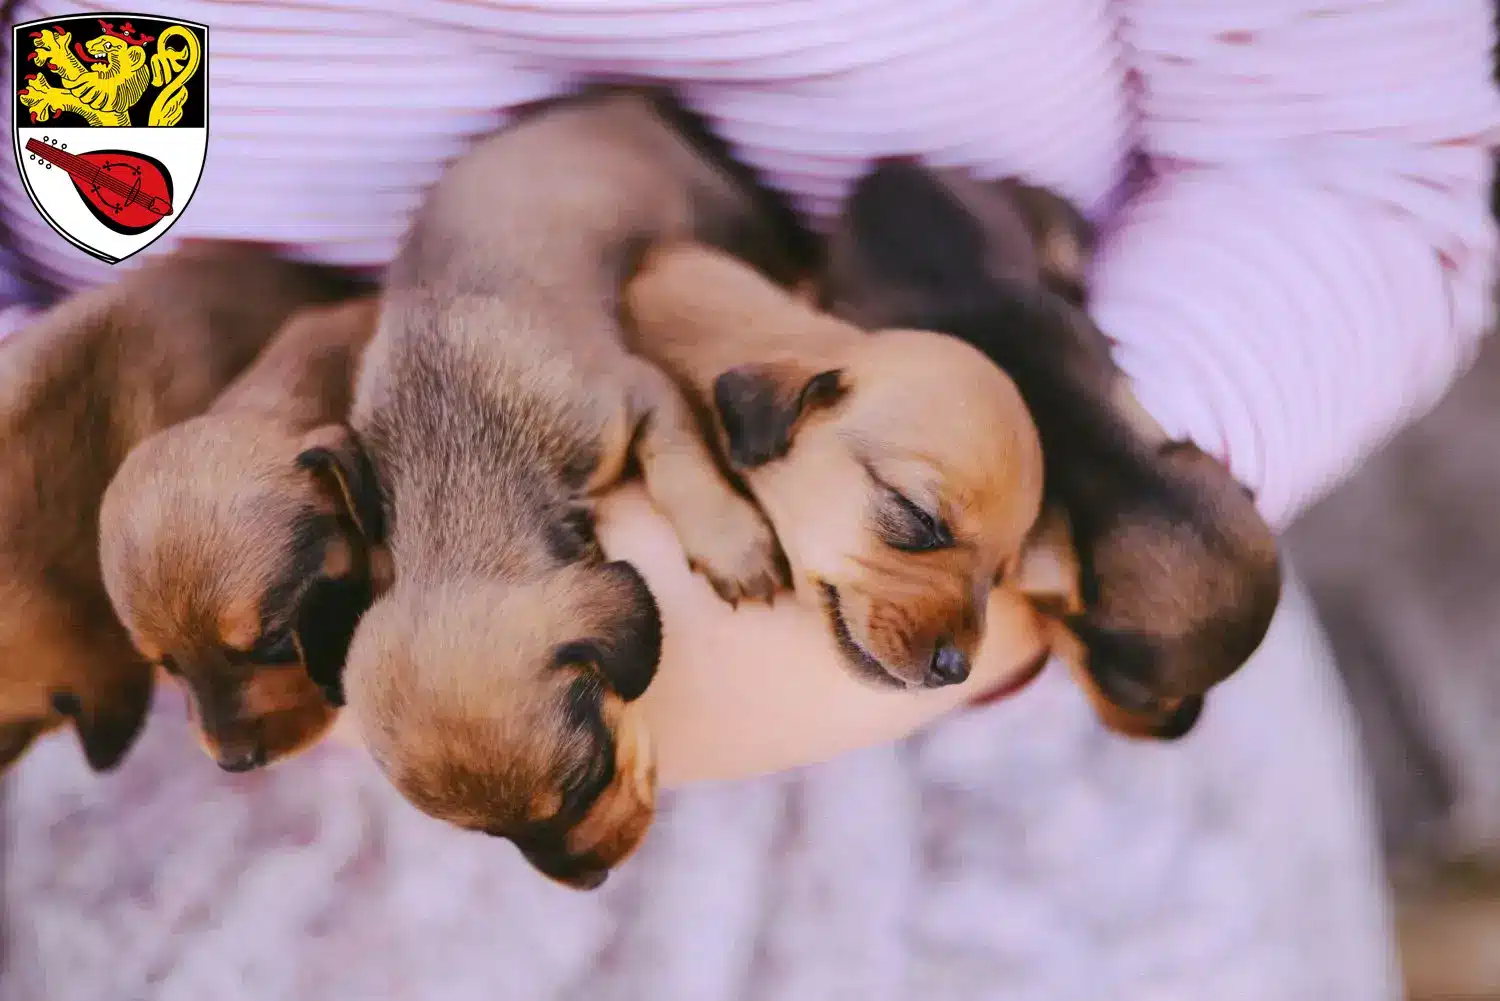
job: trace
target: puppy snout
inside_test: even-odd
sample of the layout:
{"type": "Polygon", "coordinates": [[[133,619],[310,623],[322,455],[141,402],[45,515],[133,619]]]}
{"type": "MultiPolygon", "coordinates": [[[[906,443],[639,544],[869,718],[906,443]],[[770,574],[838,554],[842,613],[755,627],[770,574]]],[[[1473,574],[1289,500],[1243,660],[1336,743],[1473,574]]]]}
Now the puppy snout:
{"type": "Polygon", "coordinates": [[[1175,741],[1187,736],[1195,727],[1201,717],[1205,704],[1205,699],[1201,696],[1189,696],[1163,707],[1163,713],[1149,735],[1161,741],[1175,741]]]}
{"type": "Polygon", "coordinates": [[[969,677],[971,666],[968,656],[951,640],[939,641],[934,650],[926,680],[926,687],[935,688],[961,683],[969,677]]]}
{"type": "Polygon", "coordinates": [[[253,770],[266,764],[266,756],[264,748],[258,744],[247,747],[235,749],[222,749],[216,759],[219,767],[226,772],[241,773],[253,770]]]}
{"type": "Polygon", "coordinates": [[[592,855],[574,856],[556,848],[522,848],[523,853],[531,865],[543,875],[565,886],[579,890],[592,890],[604,885],[609,875],[610,867],[592,855]]]}

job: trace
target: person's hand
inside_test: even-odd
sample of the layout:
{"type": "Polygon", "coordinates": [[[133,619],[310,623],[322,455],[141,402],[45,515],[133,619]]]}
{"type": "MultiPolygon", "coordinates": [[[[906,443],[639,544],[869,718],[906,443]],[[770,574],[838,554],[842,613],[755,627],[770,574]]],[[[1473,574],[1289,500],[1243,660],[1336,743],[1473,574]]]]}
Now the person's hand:
{"type": "Polygon", "coordinates": [[[600,506],[599,535],[609,558],[631,560],[645,576],[660,606],[665,631],[663,657],[656,679],[641,701],[657,746],[659,779],[667,787],[698,781],[748,777],[826,760],[843,752],[900,738],[942,714],[989,691],[1006,686],[1032,669],[1046,647],[1037,620],[1025,600],[998,590],[991,595],[985,639],[968,680],[960,685],[920,692],[890,691],[855,679],[844,666],[822,616],[784,591],[773,606],[744,602],[735,610],[716,596],[706,581],[690,572],[670,527],[651,505],[639,484],[631,483],[610,493],[600,506]]]}
{"type": "MultiPolygon", "coordinates": [[[[737,610],[721,600],[703,578],[691,572],[671,528],[636,482],[611,491],[600,504],[599,536],[609,558],[631,560],[645,577],[658,602],[664,626],[663,657],[656,677],[641,703],[656,744],[659,780],[666,788],[699,781],[744,778],[823,761],[850,750],[899,739],[954,708],[1028,676],[1047,647],[1031,605],[1013,594],[995,590],[990,599],[985,639],[966,683],[914,693],[882,689],[854,678],[845,667],[821,614],[799,604],[790,592],[780,593],[774,606],[743,601],[737,610]]],[[[345,712],[336,727],[343,740],[358,742],[353,721],[345,712]]]]}

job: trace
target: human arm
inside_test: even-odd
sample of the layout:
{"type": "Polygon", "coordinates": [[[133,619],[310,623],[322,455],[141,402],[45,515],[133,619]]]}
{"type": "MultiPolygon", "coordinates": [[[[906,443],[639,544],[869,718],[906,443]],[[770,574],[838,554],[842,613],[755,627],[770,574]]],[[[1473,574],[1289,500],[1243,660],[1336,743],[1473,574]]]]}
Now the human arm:
{"type": "Polygon", "coordinates": [[[26,323],[39,309],[36,291],[23,280],[21,267],[10,252],[0,243],[0,341],[26,323]]]}
{"type": "Polygon", "coordinates": [[[661,609],[666,642],[658,675],[642,701],[657,747],[659,776],[664,786],[745,777],[830,759],[840,753],[896,739],[980,695],[1025,677],[1045,648],[1035,617],[1022,600],[1001,590],[991,595],[984,641],[969,679],[960,685],[914,693],[889,691],[855,679],[842,663],[821,616],[784,593],[772,608],[747,602],[736,611],[720,600],[702,578],[690,572],[670,526],[648,501],[638,483],[631,483],[608,494],[600,505],[599,536],[610,558],[627,558],[643,572],[661,609]]]}
{"type": "MultiPolygon", "coordinates": [[[[992,592],[983,643],[965,683],[921,692],[895,692],[856,679],[845,667],[821,616],[783,592],[773,607],[747,602],[735,610],[721,600],[702,577],[690,571],[672,527],[650,502],[638,481],[611,490],[599,504],[598,534],[609,558],[629,560],[642,572],[657,601],[663,622],[664,642],[659,672],[641,701],[656,748],[659,782],[669,788],[702,781],[746,778],[828,760],[840,754],[904,737],[940,716],[980,697],[1000,695],[1030,679],[1048,648],[1039,621],[1025,600],[1001,589],[992,592]]],[[[343,743],[359,743],[351,717],[344,713],[335,730],[343,743]]]]}
{"type": "Polygon", "coordinates": [[[1140,140],[1153,175],[1104,234],[1093,283],[1093,309],[1142,403],[1168,430],[1226,458],[1234,474],[1256,491],[1263,512],[1278,527],[1333,484],[1391,432],[1432,405],[1467,360],[1489,321],[1496,238],[1486,209],[1493,143],[1500,109],[1490,77],[1491,11],[1479,0],[1439,3],[1420,0],[1201,4],[1188,0],[1119,0],[1126,53],[1139,77],[1140,140]]]}

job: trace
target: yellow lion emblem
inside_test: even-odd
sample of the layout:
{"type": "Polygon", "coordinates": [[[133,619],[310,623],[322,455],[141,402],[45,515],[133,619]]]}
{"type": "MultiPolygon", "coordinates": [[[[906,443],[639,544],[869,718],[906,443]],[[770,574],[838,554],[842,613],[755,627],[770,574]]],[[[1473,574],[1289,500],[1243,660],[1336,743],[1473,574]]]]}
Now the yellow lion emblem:
{"type": "Polygon", "coordinates": [[[70,111],[79,115],[91,126],[124,127],[132,125],[129,113],[150,85],[162,88],[149,110],[147,126],[172,126],[181,120],[188,97],[187,83],[199,69],[203,53],[195,33],[175,24],[156,37],[137,33],[128,21],[117,30],[110,22],[99,21],[103,33],[81,47],[94,62],[87,66],[73,51],[71,34],[59,27],[45,29],[32,34],[35,51],[30,58],[44,72],[27,77],[27,86],[19,92],[19,100],[38,124],[70,111]],[[52,84],[45,75],[48,68],[59,76],[59,84],[52,84]],[[146,45],[155,40],[156,51],[148,56],[146,45]]]}

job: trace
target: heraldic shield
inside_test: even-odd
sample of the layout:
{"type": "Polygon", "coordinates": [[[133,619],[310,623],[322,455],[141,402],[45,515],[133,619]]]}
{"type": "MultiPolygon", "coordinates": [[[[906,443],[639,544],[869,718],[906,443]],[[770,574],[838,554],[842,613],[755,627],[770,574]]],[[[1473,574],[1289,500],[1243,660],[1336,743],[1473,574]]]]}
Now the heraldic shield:
{"type": "Polygon", "coordinates": [[[140,14],[86,14],[29,22],[13,28],[12,59],[14,144],[21,175],[32,202],[56,231],[73,244],[108,263],[118,263],[153,243],[180,218],[200,180],[205,160],[208,134],[208,28],[201,24],[140,14]]]}

